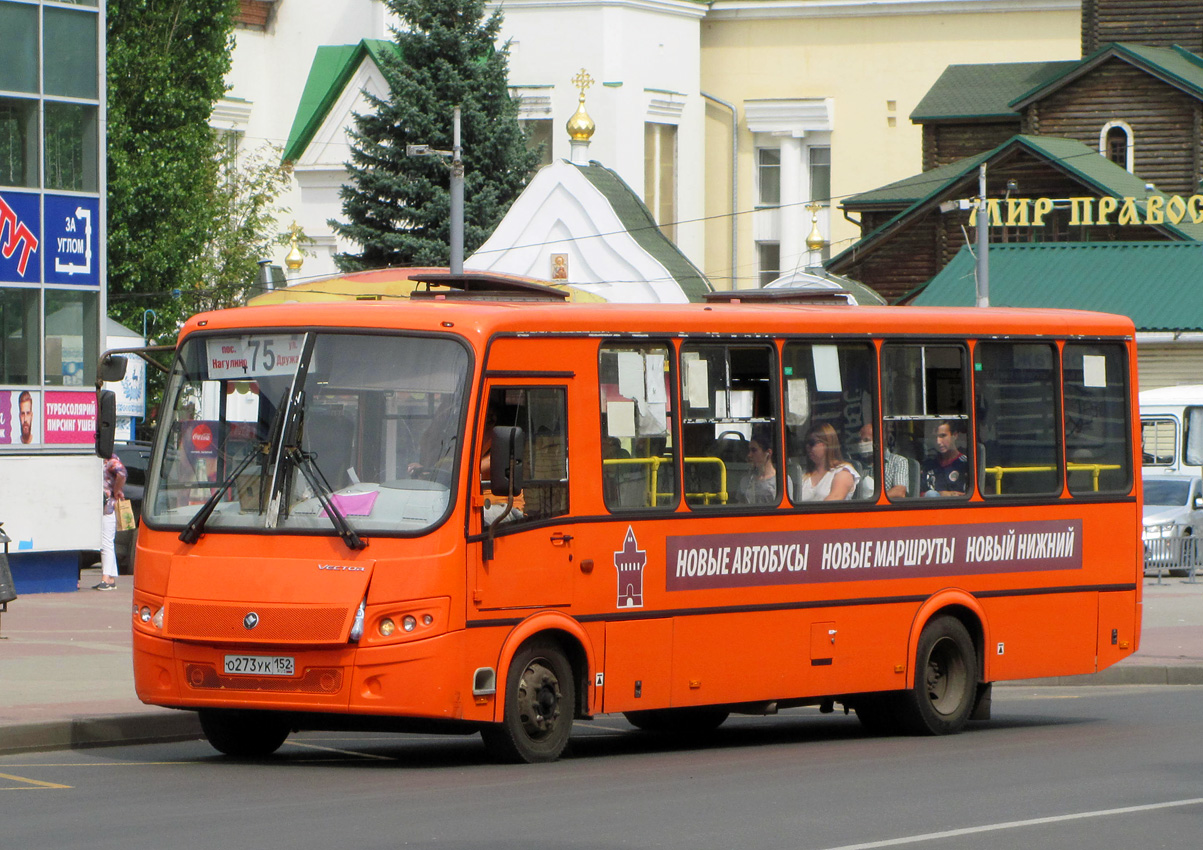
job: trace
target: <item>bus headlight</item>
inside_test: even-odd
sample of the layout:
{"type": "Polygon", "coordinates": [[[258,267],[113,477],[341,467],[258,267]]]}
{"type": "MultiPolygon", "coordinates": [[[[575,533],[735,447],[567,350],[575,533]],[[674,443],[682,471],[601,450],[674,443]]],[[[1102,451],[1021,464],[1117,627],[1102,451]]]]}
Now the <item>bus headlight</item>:
{"type": "Polygon", "coordinates": [[[397,643],[425,639],[441,635],[446,632],[450,618],[450,600],[446,596],[430,599],[410,600],[373,607],[367,614],[368,625],[363,634],[362,646],[376,646],[387,643],[397,643]]]}

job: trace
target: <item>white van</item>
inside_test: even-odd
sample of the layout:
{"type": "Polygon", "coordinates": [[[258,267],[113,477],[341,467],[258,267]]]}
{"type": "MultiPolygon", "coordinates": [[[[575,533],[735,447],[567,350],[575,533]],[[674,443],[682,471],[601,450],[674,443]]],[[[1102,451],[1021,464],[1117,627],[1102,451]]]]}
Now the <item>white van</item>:
{"type": "Polygon", "coordinates": [[[1165,572],[1190,575],[1192,582],[1203,559],[1203,395],[1203,385],[1184,385],[1143,391],[1139,395],[1143,462],[1142,475],[1144,481],[1143,534],[1145,573],[1160,576],[1165,572]]]}
{"type": "Polygon", "coordinates": [[[1184,385],[1148,390],[1139,393],[1143,462],[1143,474],[1147,478],[1161,474],[1185,474],[1197,476],[1203,473],[1203,385],[1184,385]]]}

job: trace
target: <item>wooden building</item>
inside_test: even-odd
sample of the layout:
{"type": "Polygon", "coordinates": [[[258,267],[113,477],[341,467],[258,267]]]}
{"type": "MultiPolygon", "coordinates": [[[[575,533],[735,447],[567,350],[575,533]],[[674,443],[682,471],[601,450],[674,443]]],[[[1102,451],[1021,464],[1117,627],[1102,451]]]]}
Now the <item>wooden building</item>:
{"type": "Polygon", "coordinates": [[[1186,210],[1203,181],[1203,0],[1148,0],[1142,3],[1084,0],[1082,7],[1083,60],[949,66],[910,115],[923,128],[922,174],[844,200],[844,214],[860,222],[862,239],[827,263],[828,270],[866,282],[892,301],[903,299],[938,273],[969,239],[969,212],[954,203],[978,196],[978,166],[987,165],[987,198],[997,200],[1001,221],[991,216],[991,242],[1177,241],[1203,239],[1203,215],[1186,210]],[[1125,216],[1089,217],[1084,199],[1106,198],[1131,211],[1125,216]],[[1168,204],[1181,205],[1183,215],[1163,217],[1157,212],[1168,204]],[[1035,216],[1037,199],[1054,203],[1044,215],[1035,216]]]}

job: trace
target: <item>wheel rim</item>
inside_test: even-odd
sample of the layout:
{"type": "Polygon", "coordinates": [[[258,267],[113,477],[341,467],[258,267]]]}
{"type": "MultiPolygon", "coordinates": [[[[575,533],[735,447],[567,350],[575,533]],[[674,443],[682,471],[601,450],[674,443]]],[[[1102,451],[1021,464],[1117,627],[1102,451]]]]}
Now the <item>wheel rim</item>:
{"type": "Polygon", "coordinates": [[[542,741],[554,734],[560,715],[561,693],[558,677],[545,659],[539,658],[531,661],[521,675],[517,692],[517,706],[519,719],[526,734],[532,741],[542,741]]]}
{"type": "Polygon", "coordinates": [[[962,705],[968,672],[965,660],[956,643],[950,638],[942,638],[933,647],[928,660],[925,683],[927,695],[932,707],[937,713],[947,716],[955,714],[962,705]]]}

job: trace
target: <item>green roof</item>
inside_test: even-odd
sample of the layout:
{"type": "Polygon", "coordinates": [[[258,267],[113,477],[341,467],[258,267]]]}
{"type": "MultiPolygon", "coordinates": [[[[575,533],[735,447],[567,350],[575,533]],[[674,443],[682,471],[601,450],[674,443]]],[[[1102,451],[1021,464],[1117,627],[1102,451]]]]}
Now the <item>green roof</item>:
{"type": "MultiPolygon", "coordinates": [[[[1143,216],[1145,198],[1164,194],[1146,189],[1144,181],[1076,140],[1054,137],[1017,135],[992,150],[910,178],[913,188],[909,196],[903,181],[876,191],[884,194],[875,202],[885,206],[884,193],[893,186],[899,202],[909,204],[889,220],[828,261],[826,267],[837,272],[842,271],[845,263],[899,229],[907,219],[926,211],[941,201],[956,198],[959,186],[975,180],[979,164],[996,162],[1023,150],[1062,169],[1095,195],[1119,198],[1134,197],[1143,216]],[[918,195],[925,188],[926,194],[918,195]]],[[[1203,225],[1185,219],[1177,225],[1167,221],[1161,225],[1149,225],[1178,240],[1203,241],[1203,225]]],[[[864,199],[877,193],[865,193],[844,201],[845,208],[862,208],[870,204],[864,199]]],[[[976,182],[972,182],[972,193],[976,193],[976,182]]]]}
{"type": "MultiPolygon", "coordinates": [[[[1203,331],[1203,248],[1203,244],[1187,242],[1104,242],[1084,243],[998,244],[989,247],[989,298],[992,306],[1084,309],[1129,315],[1139,331],[1203,331]]],[[[975,302],[975,259],[965,245],[952,260],[914,299],[912,304],[924,306],[972,306],[975,302]]]]}
{"type": "Polygon", "coordinates": [[[912,112],[909,118],[916,123],[951,120],[1005,118],[1019,121],[1019,114],[1010,105],[1013,100],[1079,66],[1080,61],[1051,61],[1047,62],[1005,63],[948,66],[912,112]]]}
{"type": "Polygon", "coordinates": [[[1125,60],[1148,73],[1203,100],[1203,59],[1180,47],[1163,48],[1123,43],[1106,44],[1090,56],[1075,63],[1070,63],[1056,76],[1034,85],[1032,89],[1016,97],[1009,105],[1017,111],[1032,102],[1038,100],[1086,74],[1104,62],[1117,57],[1125,60]]]}
{"type": "Polygon", "coordinates": [[[1099,65],[1115,57],[1123,59],[1149,73],[1198,97],[1203,98],[1203,59],[1180,47],[1162,48],[1123,43],[1106,44],[1090,56],[1080,60],[1062,61],[949,65],[912,112],[910,118],[917,123],[966,120],[1019,119],[1019,113],[1024,107],[1088,73],[1099,65]]]}
{"type": "Polygon", "coordinates": [[[926,197],[967,173],[974,170],[991,155],[992,151],[988,151],[938,167],[870,191],[850,196],[842,201],[843,207],[859,210],[866,207],[878,207],[895,208],[901,205],[910,205],[926,197]]]}
{"type": "Polygon", "coordinates": [[[650,211],[639,197],[617,173],[593,160],[586,166],[573,163],[607,201],[626,230],[636,243],[668,270],[691,302],[701,302],[712,288],[707,278],[658,227],[650,211]]]}
{"type": "Polygon", "coordinates": [[[385,51],[396,52],[396,46],[393,42],[375,39],[365,39],[357,44],[349,45],[321,46],[317,48],[286,145],[283,157],[284,161],[296,161],[302,154],[325,119],[334,103],[366,57],[370,56],[377,65],[381,65],[381,54],[385,51]]]}

